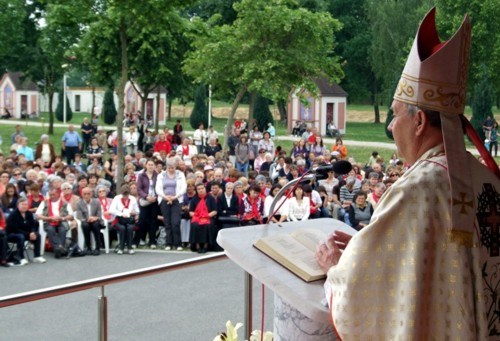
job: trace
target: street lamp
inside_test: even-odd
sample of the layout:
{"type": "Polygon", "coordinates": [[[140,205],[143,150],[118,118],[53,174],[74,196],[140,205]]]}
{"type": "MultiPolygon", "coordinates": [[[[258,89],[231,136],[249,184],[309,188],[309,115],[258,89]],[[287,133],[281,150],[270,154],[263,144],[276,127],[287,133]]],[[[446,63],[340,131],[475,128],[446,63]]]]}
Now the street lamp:
{"type": "Polygon", "coordinates": [[[66,124],[67,112],[67,110],[66,105],[67,107],[66,100],[66,85],[67,79],[66,70],[68,66],[68,64],[63,64],[62,66],[64,74],[63,75],[63,123],[66,124]]]}

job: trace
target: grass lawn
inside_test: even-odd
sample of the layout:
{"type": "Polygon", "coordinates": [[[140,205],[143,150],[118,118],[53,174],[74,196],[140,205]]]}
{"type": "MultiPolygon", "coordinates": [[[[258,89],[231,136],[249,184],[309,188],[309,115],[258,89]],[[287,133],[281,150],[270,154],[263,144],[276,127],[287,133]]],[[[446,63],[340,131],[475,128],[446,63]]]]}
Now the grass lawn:
{"type": "MultiPolygon", "coordinates": [[[[374,142],[393,142],[386,135],[384,129],[384,123],[376,124],[368,122],[347,122],[347,132],[343,140],[348,140],[374,142]]],[[[45,127],[36,127],[23,125],[23,130],[29,139],[29,144],[32,148],[39,141],[41,134],[47,133],[48,129],[48,113],[43,113],[41,117],[30,121],[42,122],[45,127]]],[[[350,154],[359,162],[365,163],[368,159],[374,149],[373,147],[365,147],[351,146],[347,145],[350,154]]],[[[14,130],[14,125],[3,125],[0,120],[0,134],[3,138],[3,143],[0,147],[5,154],[10,146],[10,136],[14,130]]],[[[62,136],[67,129],[65,128],[54,128],[54,135],[50,136],[50,140],[54,145],[56,152],[60,150],[62,136]]],[[[227,118],[221,118],[213,117],[211,122],[215,129],[222,135],[227,121],[227,118]]],[[[78,131],[81,123],[85,117],[90,117],[89,113],[73,113],[73,119],[69,122],[76,126],[78,131]]],[[[287,134],[285,122],[277,121],[275,125],[278,136],[282,136],[287,134]]],[[[349,105],[350,110],[366,111],[368,112],[372,110],[372,106],[368,105],[349,105]]],[[[385,160],[389,159],[394,151],[390,149],[376,148],[379,153],[385,160]]],[[[277,145],[281,145],[284,150],[289,151],[293,145],[292,141],[283,141],[278,141],[277,145]]],[[[185,130],[193,131],[190,126],[188,117],[181,121],[185,130]]],[[[215,101],[211,104],[215,107],[227,107],[227,103],[215,101]]],[[[178,117],[174,117],[171,121],[167,122],[167,126],[173,126],[178,117]]],[[[494,113],[500,116],[500,111],[494,109],[494,113]]],[[[471,142],[465,141],[468,147],[472,146],[471,142]]],[[[466,111],[471,112],[468,106],[466,111]]],[[[56,124],[61,122],[55,120],[56,124]]],[[[330,149],[331,145],[326,147],[330,149]]]]}

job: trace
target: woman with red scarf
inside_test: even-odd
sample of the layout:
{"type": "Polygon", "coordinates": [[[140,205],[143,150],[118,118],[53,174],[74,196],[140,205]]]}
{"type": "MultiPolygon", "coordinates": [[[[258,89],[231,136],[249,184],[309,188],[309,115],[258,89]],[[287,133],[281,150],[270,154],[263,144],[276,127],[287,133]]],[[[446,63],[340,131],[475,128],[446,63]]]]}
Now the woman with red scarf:
{"type": "Polygon", "coordinates": [[[118,231],[120,244],[117,253],[120,255],[124,253],[125,244],[127,244],[129,254],[134,254],[135,252],[132,247],[132,241],[134,230],[139,218],[139,207],[136,198],[131,195],[129,186],[124,184],[121,188],[121,194],[116,196],[112,201],[110,206],[109,213],[115,215],[117,220],[116,227],[118,231]]]}
{"type": "Polygon", "coordinates": [[[191,219],[191,246],[196,245],[196,249],[198,253],[206,253],[209,245],[213,245],[215,241],[211,240],[213,235],[212,232],[214,228],[214,219],[217,214],[217,205],[215,200],[212,195],[207,195],[206,189],[204,183],[198,183],[196,186],[197,195],[191,200],[189,212],[191,219]]]}
{"type": "Polygon", "coordinates": [[[98,185],[96,188],[97,199],[98,199],[101,206],[101,211],[103,216],[103,220],[107,221],[110,225],[114,218],[112,214],[109,211],[112,200],[112,199],[108,197],[109,189],[109,188],[103,185],[98,185]]]}
{"type": "Polygon", "coordinates": [[[373,192],[369,193],[367,197],[367,200],[372,206],[374,210],[376,208],[381,197],[385,191],[386,189],[386,185],[381,182],[376,184],[373,192]]]}
{"type": "Polygon", "coordinates": [[[249,190],[249,195],[243,199],[240,205],[241,225],[245,226],[248,225],[257,225],[263,223],[264,201],[262,198],[260,188],[258,185],[252,185],[249,190]]]}

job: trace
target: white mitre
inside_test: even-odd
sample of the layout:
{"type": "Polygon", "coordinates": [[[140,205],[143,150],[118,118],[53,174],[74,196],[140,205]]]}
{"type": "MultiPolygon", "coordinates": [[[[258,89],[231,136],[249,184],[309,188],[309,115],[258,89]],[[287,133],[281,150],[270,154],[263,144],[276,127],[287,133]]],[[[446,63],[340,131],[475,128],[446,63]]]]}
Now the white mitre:
{"type": "Polygon", "coordinates": [[[476,211],[470,167],[467,163],[466,150],[464,140],[463,126],[466,120],[463,116],[466,96],[466,86],[469,61],[471,34],[470,18],[466,15],[459,29],[449,40],[442,42],[439,38],[435,23],[435,7],[427,13],[420,26],[394,96],[395,100],[427,109],[440,112],[441,126],[448,165],[448,172],[452,197],[450,205],[452,228],[449,232],[450,239],[461,244],[472,246],[473,229],[476,211]]]}

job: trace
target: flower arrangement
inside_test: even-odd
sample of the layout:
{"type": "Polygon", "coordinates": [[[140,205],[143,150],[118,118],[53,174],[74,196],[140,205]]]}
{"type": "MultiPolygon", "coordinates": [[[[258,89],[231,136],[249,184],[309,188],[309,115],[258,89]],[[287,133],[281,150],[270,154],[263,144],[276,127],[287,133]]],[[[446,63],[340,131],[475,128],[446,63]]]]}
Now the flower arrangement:
{"type": "MultiPolygon", "coordinates": [[[[213,341],[238,341],[238,329],[244,325],[241,323],[237,323],[235,327],[231,321],[226,321],[226,332],[220,333],[215,337],[213,341]]],[[[265,332],[263,336],[261,330],[254,330],[251,334],[249,341],[262,341],[260,340],[269,341],[273,341],[273,336],[272,332],[265,332]]]]}

